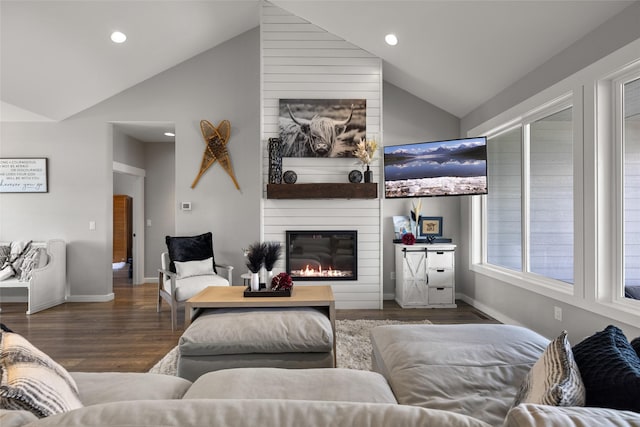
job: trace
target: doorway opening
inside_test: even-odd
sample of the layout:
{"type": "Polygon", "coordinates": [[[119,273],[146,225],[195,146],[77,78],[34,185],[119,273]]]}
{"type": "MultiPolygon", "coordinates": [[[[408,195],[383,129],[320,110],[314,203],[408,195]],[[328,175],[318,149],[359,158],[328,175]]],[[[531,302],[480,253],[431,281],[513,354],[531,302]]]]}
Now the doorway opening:
{"type": "Polygon", "coordinates": [[[131,197],[132,214],[131,256],[125,255],[116,260],[110,259],[110,264],[116,261],[116,270],[112,268],[113,284],[125,282],[125,286],[138,285],[157,280],[157,270],[160,266],[160,254],[164,246],[164,236],[172,233],[175,227],[174,189],[175,185],[175,122],[126,122],[111,122],[113,129],[113,192],[108,197],[119,194],[131,197]],[[145,271],[150,273],[149,277],[145,277],[145,271]]]}
{"type": "MultiPolygon", "coordinates": [[[[119,284],[133,284],[133,258],[132,251],[134,234],[133,229],[132,217],[133,198],[125,194],[114,194],[113,199],[113,255],[112,259],[113,279],[114,285],[119,284]]],[[[121,179],[118,175],[114,175],[114,193],[116,188],[121,188],[121,179]]]]}
{"type": "Polygon", "coordinates": [[[113,225],[112,258],[113,284],[142,284],[144,280],[144,185],[145,170],[140,169],[114,162],[113,178],[114,182],[113,209],[113,225]]]}

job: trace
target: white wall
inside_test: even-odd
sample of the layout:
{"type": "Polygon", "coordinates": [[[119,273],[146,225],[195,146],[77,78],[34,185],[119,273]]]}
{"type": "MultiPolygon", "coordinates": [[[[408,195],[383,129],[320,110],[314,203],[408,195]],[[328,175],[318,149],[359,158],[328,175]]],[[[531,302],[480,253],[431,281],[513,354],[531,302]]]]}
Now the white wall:
{"type": "Polygon", "coordinates": [[[144,151],[144,144],[143,142],[124,133],[119,129],[117,125],[114,125],[113,132],[113,160],[127,165],[142,169],[144,169],[145,162],[144,151]]]}
{"type": "Polygon", "coordinates": [[[67,274],[71,294],[80,299],[90,298],[96,300],[111,298],[112,218],[112,144],[111,126],[104,121],[94,121],[73,118],[59,123],[3,123],[0,132],[0,156],[5,157],[48,157],[49,192],[45,194],[0,194],[0,236],[2,240],[43,240],[61,238],[67,242],[67,274]],[[89,230],[89,221],[96,221],[96,230],[89,230]]]}
{"type": "MultiPolygon", "coordinates": [[[[386,146],[446,139],[454,139],[459,137],[459,119],[452,115],[436,107],[389,83],[384,83],[384,140],[386,146]]],[[[384,199],[383,218],[384,233],[382,237],[383,245],[384,294],[386,299],[393,299],[395,295],[395,283],[391,278],[391,272],[395,271],[392,216],[397,215],[409,215],[412,203],[418,199],[384,199]]],[[[460,224],[460,197],[431,197],[422,199],[422,215],[427,216],[443,216],[443,237],[452,238],[454,244],[458,245],[456,255],[465,248],[464,236],[459,232],[460,224]]],[[[385,197],[383,192],[380,197],[385,197]]]]}
{"type": "MultiPolygon", "coordinates": [[[[630,338],[640,335],[640,325],[631,321],[620,321],[615,318],[629,317],[614,315],[615,308],[604,308],[592,302],[596,295],[594,274],[585,274],[584,281],[576,284],[585,294],[586,301],[580,295],[576,297],[557,296],[558,293],[549,292],[552,296],[534,292],[469,270],[469,251],[462,253],[463,263],[456,265],[464,270],[464,278],[459,284],[459,289],[469,301],[481,309],[503,321],[525,325],[549,337],[556,336],[564,329],[570,332],[572,341],[580,339],[610,324],[619,325],[630,338]],[[563,308],[563,321],[553,319],[554,305],[563,308]],[[598,309],[607,315],[593,313],[598,309]]],[[[495,117],[528,101],[542,91],[561,82],[598,60],[640,38],[640,3],[636,3],[624,11],[502,92],[462,119],[460,132],[464,135],[475,126],[495,120],[495,117]]],[[[576,135],[578,147],[585,152],[585,164],[575,166],[584,169],[584,182],[577,183],[580,189],[584,184],[586,199],[594,188],[593,166],[597,163],[596,158],[589,158],[597,152],[592,148],[593,128],[593,89],[580,80],[575,83],[579,88],[576,95],[579,102],[578,117],[582,118],[582,102],[584,93],[584,135],[576,135]]],[[[583,217],[589,227],[585,233],[580,233],[579,240],[585,242],[585,265],[579,265],[578,270],[588,272],[597,271],[590,263],[589,258],[597,251],[593,246],[595,232],[588,221],[593,221],[594,213],[585,211],[583,217]]],[[[461,208],[463,234],[470,237],[470,203],[463,201],[461,208]]],[[[580,199],[580,206],[590,204],[580,199]]]]}
{"type": "MultiPolygon", "coordinates": [[[[261,237],[261,206],[267,170],[266,140],[273,130],[260,134],[260,31],[255,29],[129,89],[78,115],[59,123],[5,122],[0,128],[0,156],[44,156],[49,158],[49,194],[0,194],[0,240],[63,238],[68,244],[68,268],[72,300],[107,300],[113,297],[111,286],[113,160],[145,170],[145,219],[151,219],[152,227],[145,226],[145,278],[155,279],[165,235],[198,233],[210,230],[214,232],[216,260],[234,265],[237,279],[246,270],[241,248],[261,238],[271,239],[284,233],[271,223],[261,237]],[[204,144],[199,129],[199,119],[207,119],[216,124],[224,118],[231,120],[232,132],[228,148],[242,192],[238,192],[225,172],[217,164],[207,171],[195,189],[189,188],[199,169],[204,144]],[[168,121],[176,123],[176,144],[144,143],[130,145],[111,122],[168,121]],[[178,201],[192,201],[194,209],[190,214],[177,210],[178,201]],[[96,221],[96,231],[88,230],[89,221],[96,221]]],[[[404,206],[409,202],[389,201],[381,214],[382,194],[380,200],[336,201],[329,206],[347,207],[323,224],[313,224],[334,228],[336,224],[368,224],[361,236],[368,235],[369,242],[361,244],[370,253],[366,265],[373,283],[357,285],[369,296],[356,292],[343,293],[342,297],[370,306],[380,301],[381,259],[385,262],[385,294],[393,296],[393,283],[387,282],[393,267],[393,256],[388,254],[392,237],[383,237],[378,230],[396,213],[407,213],[404,206]]],[[[458,119],[391,85],[384,85],[385,119],[390,144],[457,136],[458,119]]],[[[363,95],[368,101],[368,134],[381,142],[382,98],[380,60],[364,52],[351,67],[366,71],[364,79],[376,78],[379,91],[363,95]]],[[[425,203],[425,211],[445,217],[445,233],[454,229],[457,222],[457,202],[441,197],[425,203]]],[[[338,161],[330,167],[332,179],[346,180],[346,172],[357,167],[355,160],[338,161]]],[[[374,165],[374,181],[379,182],[382,176],[381,163],[374,165]]],[[[328,95],[361,97],[359,92],[338,92],[328,95]]],[[[327,206],[324,202],[307,201],[307,207],[327,206]]],[[[318,31],[324,38],[335,39],[333,35],[318,31]]]]}
{"type": "MultiPolygon", "coordinates": [[[[112,250],[113,138],[111,121],[167,121],[176,123],[175,194],[170,207],[158,204],[164,215],[176,214],[175,226],[170,232],[184,235],[213,231],[216,261],[228,263],[242,271],[243,259],[241,247],[259,238],[261,188],[260,184],[259,116],[259,29],[253,29],[127,90],[73,117],[58,123],[3,123],[0,132],[0,157],[49,157],[49,194],[0,194],[0,240],[63,238],[67,243],[68,276],[72,301],[87,300],[95,301],[112,299],[112,250]],[[237,191],[220,165],[213,165],[194,190],[190,186],[198,171],[205,146],[199,128],[201,118],[217,124],[222,119],[230,120],[232,127],[228,148],[242,192],[237,191]],[[177,201],[192,201],[192,213],[178,212],[177,201]],[[89,221],[96,221],[96,231],[89,231],[89,221]]],[[[150,254],[157,249],[146,246],[150,254]]]]}
{"type": "Polygon", "coordinates": [[[185,62],[138,85],[102,104],[98,108],[113,121],[167,121],[175,123],[175,198],[173,202],[173,211],[175,215],[175,229],[169,232],[173,235],[192,235],[209,231],[213,232],[216,261],[227,263],[239,268],[243,263],[242,246],[259,238],[259,167],[260,152],[255,148],[259,137],[258,125],[259,111],[259,29],[254,29],[185,62]],[[195,188],[191,186],[199,170],[205,146],[198,124],[203,118],[217,125],[223,118],[231,122],[231,136],[227,145],[235,174],[240,185],[240,192],[236,189],[224,169],[217,162],[204,174],[195,188]],[[187,212],[177,209],[181,201],[192,201],[192,210],[187,212]]]}
{"type": "MultiPolygon", "coordinates": [[[[639,38],[640,34],[640,26],[638,22],[640,11],[640,2],[636,2],[620,13],[549,60],[478,107],[461,119],[461,135],[465,135],[468,130],[473,128],[519,103],[600,59],[619,48],[639,38]]],[[[521,53],[526,56],[526,51],[521,53]]]]}
{"type": "Polygon", "coordinates": [[[160,266],[160,256],[162,252],[166,251],[165,236],[174,234],[176,212],[175,205],[175,182],[176,178],[175,151],[175,142],[146,142],[145,147],[145,169],[146,173],[145,182],[145,279],[149,281],[157,281],[158,277],[157,271],[160,266]],[[151,225],[147,225],[147,220],[151,220],[151,225]]]}
{"type": "MultiPolygon", "coordinates": [[[[262,9],[261,26],[262,48],[262,145],[263,183],[268,183],[268,161],[267,144],[268,138],[278,136],[278,107],[280,98],[321,99],[366,99],[367,105],[366,117],[367,137],[381,141],[382,82],[382,64],[380,59],[284,10],[264,2],[262,9]]],[[[263,205],[263,240],[285,242],[287,229],[308,230],[325,230],[338,229],[358,231],[358,280],[332,283],[337,308],[382,308],[380,200],[352,200],[340,199],[318,200],[279,200],[265,199],[263,205]]],[[[284,158],[283,170],[293,169],[298,173],[298,182],[348,182],[348,171],[359,167],[356,158],[284,158]]],[[[380,181],[380,155],[372,165],[375,183],[380,181]]],[[[284,260],[280,261],[273,272],[284,271],[284,260]]],[[[327,283],[310,281],[306,284],[318,284],[327,283]]]]}
{"type": "Polygon", "coordinates": [[[115,172],[114,171],[113,178],[113,195],[127,195],[133,198],[133,186],[135,183],[135,177],[131,175],[115,172]]]}

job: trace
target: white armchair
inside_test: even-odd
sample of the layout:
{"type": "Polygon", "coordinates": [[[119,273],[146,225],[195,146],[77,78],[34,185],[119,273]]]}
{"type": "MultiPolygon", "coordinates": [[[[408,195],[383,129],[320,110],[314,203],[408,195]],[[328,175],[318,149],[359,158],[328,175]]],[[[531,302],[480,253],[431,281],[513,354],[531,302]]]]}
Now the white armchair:
{"type": "MultiPolygon", "coordinates": [[[[161,256],[161,268],[159,271],[157,311],[161,312],[161,303],[163,298],[169,305],[171,310],[172,330],[175,330],[177,323],[177,306],[187,300],[209,286],[230,286],[232,283],[232,274],[233,266],[219,264],[215,264],[216,268],[225,270],[225,278],[221,275],[211,272],[207,274],[198,274],[197,267],[192,267],[184,266],[181,269],[178,265],[187,263],[177,263],[177,273],[170,271],[170,258],[168,252],[163,252],[161,256]]],[[[202,261],[195,261],[196,264],[202,261]]]]}

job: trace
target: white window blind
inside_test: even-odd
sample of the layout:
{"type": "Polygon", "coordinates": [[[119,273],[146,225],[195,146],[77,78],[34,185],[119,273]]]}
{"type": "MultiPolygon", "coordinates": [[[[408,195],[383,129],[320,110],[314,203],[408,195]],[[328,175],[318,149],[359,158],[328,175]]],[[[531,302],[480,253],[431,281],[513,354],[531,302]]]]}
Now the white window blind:
{"type": "Polygon", "coordinates": [[[529,271],[557,280],[573,283],[574,234],[573,205],[573,157],[572,108],[568,108],[530,123],[530,200],[529,207],[530,217],[529,254],[530,264],[529,271]]]}
{"type": "Polygon", "coordinates": [[[518,127],[489,139],[487,145],[488,182],[487,209],[487,261],[491,264],[519,271],[522,270],[522,197],[521,189],[522,183],[522,128],[518,127]]]}
{"type": "Polygon", "coordinates": [[[486,201],[486,263],[520,272],[528,272],[572,284],[574,279],[573,138],[572,107],[567,107],[532,120],[522,120],[518,126],[488,138],[488,193],[486,201]]]}
{"type": "Polygon", "coordinates": [[[622,103],[624,160],[624,254],[625,296],[640,299],[640,77],[623,84],[623,99],[622,103]]]}

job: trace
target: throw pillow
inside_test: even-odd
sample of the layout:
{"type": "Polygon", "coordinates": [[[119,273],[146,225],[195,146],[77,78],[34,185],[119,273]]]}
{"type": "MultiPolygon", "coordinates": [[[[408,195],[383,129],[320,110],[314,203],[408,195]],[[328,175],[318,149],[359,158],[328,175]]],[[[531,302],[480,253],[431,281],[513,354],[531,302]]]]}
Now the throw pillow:
{"type": "Polygon", "coordinates": [[[168,250],[170,261],[169,270],[176,273],[175,265],[175,261],[181,262],[203,260],[208,258],[212,258],[212,269],[217,275],[213,250],[213,244],[212,233],[208,232],[197,236],[186,236],[176,237],[166,236],[165,239],[168,250]]]}
{"type": "Polygon", "coordinates": [[[26,410],[41,418],[83,407],[75,381],[65,369],[21,336],[15,333],[3,332],[0,339],[0,371],[2,375],[0,379],[0,408],[12,410],[26,410]]]}
{"type": "Polygon", "coordinates": [[[27,241],[14,241],[10,243],[10,257],[12,261],[16,259],[22,255],[28,249],[31,244],[31,240],[27,241]]]}
{"type": "Polygon", "coordinates": [[[573,348],[574,356],[586,388],[586,405],[640,412],[640,358],[620,329],[612,325],[610,325],[602,331],[598,332],[579,343],[573,348]]]}
{"type": "Polygon", "coordinates": [[[26,253],[23,258],[20,267],[20,274],[19,281],[28,281],[31,279],[33,270],[45,266],[48,260],[48,256],[45,248],[40,248],[31,246],[26,253]]]}
{"type": "Polygon", "coordinates": [[[2,281],[10,278],[14,276],[15,275],[15,271],[10,263],[5,263],[5,264],[0,270],[0,281],[2,281]]]}
{"type": "Polygon", "coordinates": [[[178,279],[195,276],[206,275],[212,275],[214,274],[212,266],[212,258],[208,258],[200,261],[187,261],[185,262],[175,261],[176,271],[178,279]]]}
{"type": "Polygon", "coordinates": [[[9,257],[2,266],[1,281],[14,275],[19,278],[21,274],[21,266],[23,262],[25,254],[27,253],[31,245],[31,241],[16,241],[10,243],[10,252],[9,257]]]}
{"type": "Polygon", "coordinates": [[[9,245],[0,245],[0,267],[4,265],[7,260],[9,259],[10,253],[10,249],[11,249],[9,245]]]}
{"type": "Polygon", "coordinates": [[[557,406],[584,406],[585,400],[585,389],[567,337],[567,332],[563,331],[561,335],[552,341],[547,347],[540,358],[533,366],[524,380],[515,399],[513,407],[523,403],[530,403],[557,406]]]}

